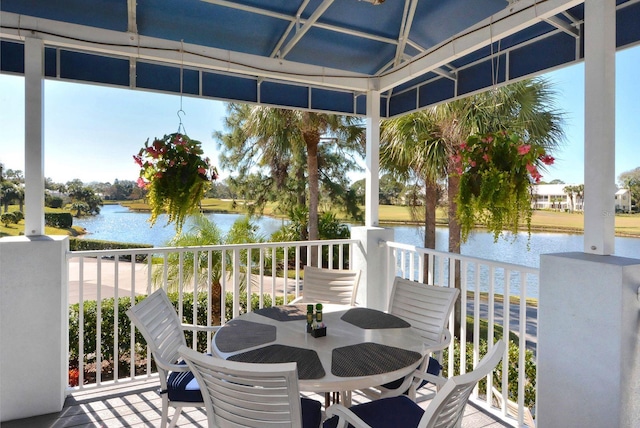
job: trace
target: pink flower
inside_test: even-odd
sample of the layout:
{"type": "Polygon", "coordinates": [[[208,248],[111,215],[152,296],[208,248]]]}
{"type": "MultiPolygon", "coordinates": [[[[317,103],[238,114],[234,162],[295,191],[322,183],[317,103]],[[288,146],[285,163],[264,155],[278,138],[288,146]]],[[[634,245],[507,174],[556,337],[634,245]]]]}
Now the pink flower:
{"type": "Polygon", "coordinates": [[[551,165],[553,164],[555,160],[554,157],[553,157],[549,155],[544,155],[540,157],[540,158],[543,163],[547,165],[551,165]]]}
{"type": "Polygon", "coordinates": [[[156,177],[154,178],[162,178],[163,174],[162,172],[156,172],[154,176],[156,177]]]}
{"type": "Polygon", "coordinates": [[[475,167],[476,166],[476,162],[472,160],[470,162],[471,167],[475,167]]]}
{"type": "Polygon", "coordinates": [[[541,177],[543,176],[538,171],[536,166],[529,163],[526,166],[526,167],[531,176],[535,181],[536,183],[540,182],[541,177]]]}
{"type": "Polygon", "coordinates": [[[490,159],[489,155],[485,153],[486,154],[482,154],[484,155],[482,156],[485,162],[489,162],[490,160],[490,159]]]}
{"type": "Polygon", "coordinates": [[[524,155],[528,153],[529,153],[530,149],[531,149],[531,145],[530,145],[526,144],[528,145],[523,145],[518,147],[518,152],[520,155],[524,155]]]}
{"type": "Polygon", "coordinates": [[[134,160],[138,166],[142,167],[143,165],[142,159],[141,156],[137,156],[135,155],[133,156],[134,160]]]}
{"type": "Polygon", "coordinates": [[[206,173],[206,169],[202,167],[199,167],[198,169],[198,173],[202,175],[205,175],[206,173]]]}
{"type": "Polygon", "coordinates": [[[464,141],[463,143],[461,143],[459,147],[461,151],[462,151],[466,150],[468,146],[467,145],[464,141]]]}
{"type": "Polygon", "coordinates": [[[139,177],[137,180],[137,186],[140,188],[146,188],[147,184],[142,177],[139,177]]]}

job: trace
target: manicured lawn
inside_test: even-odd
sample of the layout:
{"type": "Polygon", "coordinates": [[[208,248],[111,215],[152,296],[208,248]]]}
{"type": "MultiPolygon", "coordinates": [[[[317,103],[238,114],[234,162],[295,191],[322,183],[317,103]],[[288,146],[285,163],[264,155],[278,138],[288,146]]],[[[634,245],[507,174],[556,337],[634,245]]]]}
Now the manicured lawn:
{"type": "MultiPolygon", "coordinates": [[[[537,231],[545,231],[582,233],[584,225],[584,215],[580,213],[573,213],[550,211],[534,211],[532,218],[532,230],[537,231]]],[[[380,205],[379,210],[379,219],[381,225],[413,224],[410,207],[400,206],[380,205]]],[[[616,234],[620,236],[640,237],[640,214],[618,214],[615,218],[615,226],[616,234]]],[[[242,214],[246,212],[242,201],[237,201],[214,199],[207,198],[203,200],[202,207],[205,212],[232,213],[242,214]]],[[[5,226],[0,223],[0,236],[17,235],[24,230],[24,221],[16,225],[5,226]]],[[[136,201],[121,203],[132,210],[149,211],[148,206],[143,202],[136,201]]],[[[447,225],[447,217],[445,209],[438,207],[437,216],[437,224],[442,225],[447,225]]],[[[74,234],[70,231],[46,227],[46,234],[74,234]]],[[[268,204],[264,211],[264,215],[274,215],[274,204],[268,204]]],[[[17,210],[17,206],[10,206],[9,211],[17,210]]]]}

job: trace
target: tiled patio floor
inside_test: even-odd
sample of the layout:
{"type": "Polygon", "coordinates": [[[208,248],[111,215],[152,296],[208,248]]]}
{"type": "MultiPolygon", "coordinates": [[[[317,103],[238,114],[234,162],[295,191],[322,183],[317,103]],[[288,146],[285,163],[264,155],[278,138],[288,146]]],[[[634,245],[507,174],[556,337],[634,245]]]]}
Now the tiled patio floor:
{"type": "MultiPolygon", "coordinates": [[[[159,427],[161,416],[161,400],[156,391],[158,385],[157,380],[143,381],[94,390],[87,390],[74,393],[67,398],[65,406],[61,412],[38,417],[1,423],[1,428],[50,428],[73,427],[159,427]]],[[[467,407],[462,426],[469,428],[495,428],[512,426],[483,411],[480,407],[470,403],[467,407]]],[[[179,419],[177,427],[207,427],[205,409],[191,408],[185,410],[179,419]]],[[[354,404],[366,400],[362,395],[354,394],[353,400],[354,404]]],[[[324,402],[324,397],[315,395],[311,397],[324,402]]],[[[428,405],[428,401],[424,401],[424,406],[428,405]]],[[[169,415],[173,414],[172,408],[169,415]]]]}

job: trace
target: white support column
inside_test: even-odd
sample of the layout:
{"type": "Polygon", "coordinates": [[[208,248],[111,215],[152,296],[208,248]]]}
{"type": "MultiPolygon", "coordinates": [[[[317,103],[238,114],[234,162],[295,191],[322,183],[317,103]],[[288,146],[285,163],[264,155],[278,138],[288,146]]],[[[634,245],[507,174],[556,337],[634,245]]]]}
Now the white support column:
{"type": "Polygon", "coordinates": [[[388,251],[384,241],[394,241],[394,230],[390,228],[385,228],[361,226],[351,228],[351,238],[360,240],[360,246],[354,247],[352,268],[361,271],[360,283],[356,301],[360,306],[382,310],[387,310],[389,295],[391,284],[388,278],[393,278],[396,272],[390,273],[387,261],[388,251]]]}
{"type": "Polygon", "coordinates": [[[615,0],[585,0],[585,163],[584,252],[602,255],[610,255],[614,253],[615,220],[615,203],[613,195],[615,194],[615,39],[616,29],[615,8],[616,4],[615,0]]]}
{"type": "Polygon", "coordinates": [[[379,222],[379,213],[378,209],[379,201],[379,156],[380,134],[380,91],[370,91],[367,93],[366,110],[366,176],[365,215],[365,226],[372,227],[378,226],[379,222]]]}
{"type": "Polygon", "coordinates": [[[44,45],[42,39],[26,38],[25,43],[25,236],[37,236],[44,235],[44,133],[44,45]]]}
{"type": "Polygon", "coordinates": [[[69,248],[68,236],[52,236],[25,237],[25,236],[0,238],[0,424],[6,421],[62,411],[68,384],[68,338],[69,332],[68,309],[68,283],[66,263],[66,253],[69,248]]]}
{"type": "Polygon", "coordinates": [[[542,255],[540,263],[540,286],[538,320],[538,346],[536,423],[537,427],[581,427],[640,428],[640,371],[639,308],[640,260],[620,257],[577,253],[570,253],[542,255]]]}

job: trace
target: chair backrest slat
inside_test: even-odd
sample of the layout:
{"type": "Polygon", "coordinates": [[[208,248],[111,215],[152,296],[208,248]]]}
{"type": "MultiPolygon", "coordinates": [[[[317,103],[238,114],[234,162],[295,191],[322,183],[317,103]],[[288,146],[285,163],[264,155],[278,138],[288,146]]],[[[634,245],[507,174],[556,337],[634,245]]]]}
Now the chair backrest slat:
{"type": "Polygon", "coordinates": [[[187,363],[201,387],[209,420],[209,426],[216,426],[221,428],[238,427],[302,427],[302,420],[296,363],[266,364],[255,364],[224,360],[198,353],[186,347],[180,347],[180,354],[187,363]]]}
{"type": "Polygon", "coordinates": [[[186,343],[179,319],[173,306],[170,302],[164,290],[159,289],[140,302],[130,308],[126,313],[142,334],[152,352],[159,370],[166,371],[169,364],[174,364],[179,360],[178,348],[186,343]]]}
{"type": "Polygon", "coordinates": [[[402,278],[396,277],[394,281],[388,312],[409,322],[425,340],[438,342],[441,340],[442,334],[459,293],[459,289],[424,284],[402,278]]]}
{"type": "Polygon", "coordinates": [[[297,301],[304,303],[308,302],[328,304],[342,304],[354,306],[355,304],[358,286],[361,274],[359,270],[350,270],[328,269],[320,268],[309,266],[305,266],[304,270],[303,293],[303,297],[297,301]]]}

